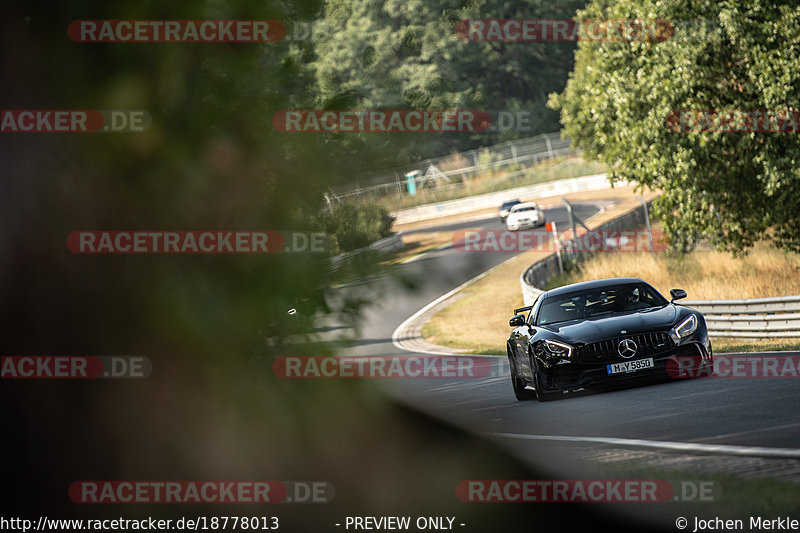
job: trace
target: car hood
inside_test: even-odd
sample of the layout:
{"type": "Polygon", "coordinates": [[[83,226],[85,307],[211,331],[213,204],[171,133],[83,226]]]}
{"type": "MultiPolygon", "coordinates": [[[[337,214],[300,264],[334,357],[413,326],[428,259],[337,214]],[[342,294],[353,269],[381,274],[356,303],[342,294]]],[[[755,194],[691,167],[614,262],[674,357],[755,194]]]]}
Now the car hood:
{"type": "Polygon", "coordinates": [[[539,216],[539,211],[526,211],[524,212],[514,212],[509,214],[509,217],[514,219],[535,218],[539,216]]]}
{"type": "Polygon", "coordinates": [[[676,307],[671,304],[661,308],[623,313],[591,319],[582,319],[542,326],[545,329],[557,334],[566,341],[572,343],[585,343],[617,337],[622,335],[665,330],[672,326],[676,321],[679,313],[676,307]],[[625,334],[620,332],[625,329],[625,334]]]}

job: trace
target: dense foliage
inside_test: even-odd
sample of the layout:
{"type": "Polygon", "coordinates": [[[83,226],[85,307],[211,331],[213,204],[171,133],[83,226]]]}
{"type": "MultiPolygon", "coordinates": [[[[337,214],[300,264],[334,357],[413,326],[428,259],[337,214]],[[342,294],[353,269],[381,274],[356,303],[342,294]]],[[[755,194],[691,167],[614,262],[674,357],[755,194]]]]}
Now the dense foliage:
{"type": "Polygon", "coordinates": [[[665,191],[654,206],[677,250],[690,250],[699,238],[708,237],[722,249],[742,252],[763,237],[788,250],[800,251],[800,146],[797,130],[782,122],[775,132],[761,122],[753,128],[737,127],[715,122],[721,116],[708,111],[797,111],[800,91],[800,9],[795,2],[771,2],[747,0],[662,2],[653,0],[625,0],[610,2],[593,1],[578,17],[659,18],[674,22],[675,34],[663,42],[582,42],[576,54],[576,64],[565,91],[551,99],[552,107],[561,108],[565,134],[589,155],[607,161],[616,176],[665,191]],[[680,111],[704,111],[690,115],[682,122],[680,111]]]}
{"type": "Polygon", "coordinates": [[[522,138],[559,130],[558,114],[546,107],[547,95],[563,88],[572,66],[575,44],[571,42],[482,42],[462,40],[457,33],[459,20],[482,18],[571,18],[586,0],[566,0],[556,3],[540,0],[509,2],[498,0],[390,0],[332,0],[325,3],[316,28],[316,40],[301,45],[315,81],[315,109],[465,109],[486,111],[494,118],[499,111],[530,113],[532,120],[529,126],[471,134],[467,133],[412,135],[407,134],[387,135],[338,136],[337,141],[372,149],[391,148],[387,152],[395,161],[442,155],[454,151],[482,146],[513,138],[522,138]]]}
{"type": "Polygon", "coordinates": [[[322,212],[316,220],[314,225],[334,240],[332,253],[355,251],[391,234],[391,227],[394,219],[383,206],[372,203],[341,202],[322,212]]]}

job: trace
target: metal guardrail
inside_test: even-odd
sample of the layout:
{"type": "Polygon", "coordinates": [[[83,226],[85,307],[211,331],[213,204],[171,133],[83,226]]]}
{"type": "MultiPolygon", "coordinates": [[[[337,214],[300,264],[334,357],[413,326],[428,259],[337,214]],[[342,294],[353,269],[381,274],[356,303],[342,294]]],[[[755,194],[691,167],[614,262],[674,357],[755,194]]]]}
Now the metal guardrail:
{"type": "Polygon", "coordinates": [[[680,303],[703,313],[711,336],[721,337],[762,338],[800,337],[800,295],[779,297],[731,300],[688,300],[680,303]]]}
{"type": "Polygon", "coordinates": [[[460,183],[464,178],[473,177],[488,170],[496,171],[512,165],[527,167],[558,156],[579,153],[571,147],[570,139],[562,139],[559,132],[542,134],[534,137],[505,142],[491,146],[448,155],[358,176],[355,182],[348,185],[331,188],[329,194],[336,199],[352,197],[376,197],[396,194],[405,188],[405,174],[412,171],[419,171],[424,174],[432,167],[438,170],[436,174],[454,182],[451,187],[467,186],[460,183]],[[454,168],[448,168],[458,162],[463,163],[454,168]]]}

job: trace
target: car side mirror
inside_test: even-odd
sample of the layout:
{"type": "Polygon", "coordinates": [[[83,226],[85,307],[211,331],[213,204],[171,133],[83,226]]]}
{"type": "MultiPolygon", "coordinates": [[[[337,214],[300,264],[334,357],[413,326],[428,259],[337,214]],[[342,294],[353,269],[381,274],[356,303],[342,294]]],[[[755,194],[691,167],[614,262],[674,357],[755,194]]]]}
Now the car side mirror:
{"type": "Polygon", "coordinates": [[[672,301],[682,299],[687,297],[687,294],[685,290],[676,288],[670,290],[670,294],[672,298],[671,302],[672,301]]]}
{"type": "Polygon", "coordinates": [[[516,327],[521,326],[525,324],[525,315],[523,314],[519,314],[512,317],[509,321],[509,325],[512,327],[516,327]]]}

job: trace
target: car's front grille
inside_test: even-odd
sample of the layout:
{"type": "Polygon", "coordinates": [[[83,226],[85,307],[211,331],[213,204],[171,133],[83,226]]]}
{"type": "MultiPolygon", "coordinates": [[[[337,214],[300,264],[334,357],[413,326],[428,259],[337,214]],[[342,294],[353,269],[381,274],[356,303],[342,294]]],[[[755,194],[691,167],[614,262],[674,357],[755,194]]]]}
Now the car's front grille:
{"type": "Polygon", "coordinates": [[[653,332],[621,336],[610,339],[588,343],[582,346],[579,350],[579,356],[586,361],[622,360],[623,358],[619,355],[618,348],[620,342],[625,339],[633,340],[636,343],[637,349],[634,357],[640,357],[651,356],[665,351],[673,346],[672,341],[667,332],[653,332]]]}

